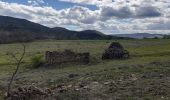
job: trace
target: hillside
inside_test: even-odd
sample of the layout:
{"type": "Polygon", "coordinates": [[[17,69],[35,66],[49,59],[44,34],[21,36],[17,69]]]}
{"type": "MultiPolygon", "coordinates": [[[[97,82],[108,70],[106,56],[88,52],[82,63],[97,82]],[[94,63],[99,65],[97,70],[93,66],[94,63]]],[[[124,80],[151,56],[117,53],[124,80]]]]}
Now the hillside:
{"type": "Polygon", "coordinates": [[[0,43],[18,42],[22,42],[34,40],[39,39],[60,39],[58,40],[65,39],[110,39],[119,38],[115,36],[108,36],[102,33],[95,30],[76,31],[72,31],[64,28],[58,27],[54,28],[50,28],[33,22],[27,21],[29,20],[14,18],[6,16],[0,16],[0,22],[1,20],[0,27],[0,43]]]}
{"type": "Polygon", "coordinates": [[[157,34],[143,33],[136,33],[132,34],[116,34],[112,36],[125,37],[138,39],[149,38],[159,37],[157,38],[162,38],[164,36],[161,34],[157,34]]]}

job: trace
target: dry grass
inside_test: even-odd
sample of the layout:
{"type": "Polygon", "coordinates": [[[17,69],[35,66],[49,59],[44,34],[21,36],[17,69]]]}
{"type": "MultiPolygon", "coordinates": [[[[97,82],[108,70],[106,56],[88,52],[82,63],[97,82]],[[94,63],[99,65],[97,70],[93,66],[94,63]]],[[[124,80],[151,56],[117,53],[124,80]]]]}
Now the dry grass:
{"type": "MultiPolygon", "coordinates": [[[[80,40],[73,41],[69,40],[57,41],[50,40],[46,41],[38,41],[26,44],[27,46],[26,56],[24,60],[23,66],[20,70],[20,72],[17,77],[13,88],[23,85],[27,85],[34,84],[40,87],[50,87],[56,84],[66,83],[69,84],[74,84],[80,82],[88,82],[87,86],[88,85],[96,81],[102,84],[104,82],[111,80],[116,82],[118,86],[118,89],[113,86],[107,86],[103,85],[102,90],[104,91],[100,91],[100,88],[95,91],[99,91],[95,93],[92,92],[88,93],[88,91],[80,92],[73,91],[64,93],[57,95],[58,98],[67,100],[80,99],[84,100],[87,96],[91,97],[86,99],[105,98],[114,98],[127,100],[146,99],[152,100],[164,98],[166,100],[170,99],[170,89],[169,85],[170,79],[170,68],[169,64],[170,54],[170,40],[154,40],[118,40],[126,49],[130,51],[131,58],[127,60],[113,60],[103,61],[100,59],[101,55],[104,50],[112,41],[89,41],[78,41],[80,40]],[[70,49],[76,52],[90,52],[95,61],[87,65],[81,65],[67,64],[52,66],[45,67],[34,69],[30,68],[30,59],[35,55],[40,54],[44,54],[45,51],[54,51],[58,50],[61,51],[65,49],[70,49]],[[135,82],[128,79],[133,77],[130,76],[134,74],[137,79],[135,82]],[[72,78],[69,77],[70,74],[76,74],[76,76],[72,78]],[[80,97],[83,95],[84,99],[80,97]]],[[[14,69],[13,65],[13,61],[5,52],[16,52],[19,56],[20,48],[20,44],[2,44],[0,47],[0,87],[6,86],[5,82],[6,83],[11,71],[14,69]]]]}

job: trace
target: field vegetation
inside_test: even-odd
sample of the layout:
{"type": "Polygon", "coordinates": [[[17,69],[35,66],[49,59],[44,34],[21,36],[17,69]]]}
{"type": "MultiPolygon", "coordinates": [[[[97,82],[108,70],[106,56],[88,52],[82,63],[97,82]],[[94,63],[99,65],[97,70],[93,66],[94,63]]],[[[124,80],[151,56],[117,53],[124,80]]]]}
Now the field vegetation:
{"type": "MultiPolygon", "coordinates": [[[[170,40],[166,39],[145,39],[137,40],[133,40],[47,40],[24,43],[26,46],[26,53],[23,61],[13,85],[13,89],[21,86],[25,86],[34,85],[38,87],[45,88],[52,88],[57,85],[64,84],[64,86],[72,86],[83,85],[83,90],[80,86],[75,89],[71,89],[64,92],[58,92],[53,96],[46,99],[56,98],[59,100],[101,100],[106,99],[113,100],[117,99],[118,100],[170,100],[170,40]],[[78,52],[89,52],[91,56],[91,62],[88,64],[63,64],[50,66],[42,65],[38,67],[33,67],[33,61],[35,65],[37,59],[39,63],[44,61],[44,57],[40,60],[38,57],[44,56],[46,51],[62,51],[66,49],[69,49],[78,52]],[[120,42],[130,53],[130,59],[120,60],[106,60],[102,61],[101,58],[103,52],[109,45],[109,44],[114,41],[120,42]]],[[[8,54],[13,53],[19,56],[22,52],[22,48],[21,43],[13,43],[11,44],[0,44],[0,98],[2,98],[6,90],[7,84],[12,73],[15,69],[15,60],[8,54]]]]}

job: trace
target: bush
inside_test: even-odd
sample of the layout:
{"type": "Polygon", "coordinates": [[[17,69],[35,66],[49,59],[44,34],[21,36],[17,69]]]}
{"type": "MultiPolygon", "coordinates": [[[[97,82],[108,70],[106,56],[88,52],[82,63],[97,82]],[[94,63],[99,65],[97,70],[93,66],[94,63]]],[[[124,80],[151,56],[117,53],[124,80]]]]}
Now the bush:
{"type": "Polygon", "coordinates": [[[44,62],[43,57],[42,55],[37,55],[32,58],[31,59],[31,63],[33,68],[37,68],[41,66],[44,62]]]}

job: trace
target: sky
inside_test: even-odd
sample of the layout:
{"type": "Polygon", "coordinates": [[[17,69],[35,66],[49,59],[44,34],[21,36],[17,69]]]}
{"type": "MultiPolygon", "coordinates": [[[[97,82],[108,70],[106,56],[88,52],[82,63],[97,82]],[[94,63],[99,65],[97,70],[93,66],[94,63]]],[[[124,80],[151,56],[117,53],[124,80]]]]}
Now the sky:
{"type": "Polygon", "coordinates": [[[97,30],[102,32],[106,34],[110,34],[143,33],[145,32],[150,33],[154,33],[165,34],[170,33],[170,0],[0,0],[0,15],[26,19],[30,21],[34,22],[50,27],[64,27],[71,30],[78,30],[76,31],[85,30],[97,30]]]}

